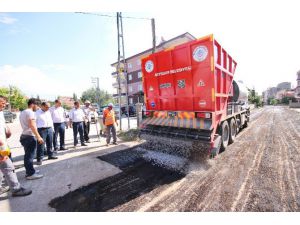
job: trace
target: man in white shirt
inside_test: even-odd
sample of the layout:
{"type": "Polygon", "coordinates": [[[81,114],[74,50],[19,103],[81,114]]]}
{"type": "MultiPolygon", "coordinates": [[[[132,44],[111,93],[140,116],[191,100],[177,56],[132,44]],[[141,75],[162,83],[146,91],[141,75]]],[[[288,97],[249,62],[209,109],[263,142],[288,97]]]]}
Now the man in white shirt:
{"type": "Polygon", "coordinates": [[[85,114],[85,115],[87,119],[85,120],[83,126],[84,124],[84,136],[85,142],[90,143],[89,139],[90,125],[92,113],[92,107],[89,105],[91,104],[90,101],[86,100],[85,102],[85,106],[82,109],[85,114]]]}
{"type": "Polygon", "coordinates": [[[66,150],[65,145],[65,130],[66,114],[65,110],[61,105],[61,103],[59,99],[55,100],[55,105],[53,106],[49,109],[51,113],[52,118],[54,127],[54,134],[53,143],[55,152],[57,149],[58,151],[58,146],[57,139],[59,134],[60,142],[60,150],[66,150]]]}
{"type": "Polygon", "coordinates": [[[5,123],[5,119],[3,113],[3,109],[5,108],[7,99],[3,96],[0,95],[0,195],[10,190],[11,190],[12,194],[13,197],[30,195],[33,192],[29,189],[26,189],[21,186],[16,175],[14,166],[12,162],[8,156],[8,152],[9,148],[7,144],[7,138],[9,138],[11,134],[9,130],[7,128],[5,123]],[[1,184],[2,186],[3,174],[9,186],[9,188],[2,187],[1,184]]]}
{"type": "Polygon", "coordinates": [[[84,142],[84,131],[83,124],[86,119],[87,119],[83,111],[80,107],[80,105],[78,101],[75,101],[74,103],[74,107],[70,112],[69,117],[70,121],[70,125],[71,129],[73,127],[74,145],[74,147],[76,147],[78,143],[78,142],[77,136],[79,132],[80,137],[81,145],[82,146],[87,146],[84,142]]]}
{"type": "Polygon", "coordinates": [[[41,137],[43,138],[44,142],[43,144],[38,144],[37,149],[37,163],[38,165],[42,165],[42,161],[44,156],[45,147],[45,143],[46,143],[47,149],[48,160],[53,160],[58,158],[54,156],[53,155],[53,151],[52,147],[53,139],[53,122],[50,111],[49,110],[50,106],[49,103],[43,102],[41,105],[41,109],[37,110],[36,113],[36,120],[38,131],[41,137]]]}
{"type": "Polygon", "coordinates": [[[44,142],[37,130],[36,123],[36,117],[34,112],[36,111],[38,106],[37,104],[37,100],[33,98],[32,98],[28,100],[27,105],[28,103],[28,107],[27,109],[22,111],[19,118],[23,131],[20,140],[21,143],[24,148],[25,153],[24,158],[24,165],[26,172],[26,179],[30,180],[42,178],[44,176],[41,174],[37,173],[33,166],[33,160],[36,153],[37,143],[39,144],[43,144],[44,142]]]}

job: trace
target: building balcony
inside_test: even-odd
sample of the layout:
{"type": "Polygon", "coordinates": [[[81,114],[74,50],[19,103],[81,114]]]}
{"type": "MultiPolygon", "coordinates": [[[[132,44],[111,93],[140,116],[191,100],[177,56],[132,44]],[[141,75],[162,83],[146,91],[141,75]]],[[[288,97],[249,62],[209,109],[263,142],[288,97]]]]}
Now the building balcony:
{"type": "MultiPolygon", "coordinates": [[[[115,82],[111,85],[115,88],[118,88],[119,86],[118,82],[115,82]]],[[[121,80],[121,87],[125,85],[126,83],[125,79],[124,81],[122,80],[121,80]]]]}
{"type": "MultiPolygon", "coordinates": [[[[118,98],[120,96],[117,94],[113,94],[113,98],[118,98]]],[[[126,93],[122,93],[121,96],[122,97],[126,97],[126,93]]]]}

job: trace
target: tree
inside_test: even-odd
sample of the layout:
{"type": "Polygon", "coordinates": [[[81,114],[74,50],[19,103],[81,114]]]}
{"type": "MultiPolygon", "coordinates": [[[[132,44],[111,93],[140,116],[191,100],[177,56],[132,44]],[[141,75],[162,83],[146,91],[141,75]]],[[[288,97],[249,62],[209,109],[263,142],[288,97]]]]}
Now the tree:
{"type": "Polygon", "coordinates": [[[296,101],[295,97],[288,97],[286,96],[281,99],[281,103],[284,104],[288,105],[290,100],[293,102],[297,102],[296,101]]]}
{"type": "Polygon", "coordinates": [[[269,97],[267,100],[267,104],[270,105],[271,105],[271,101],[275,98],[273,97],[269,97]]]}
{"type": "Polygon", "coordinates": [[[73,92],[73,97],[74,101],[78,101],[77,95],[74,93],[73,92]]]}
{"type": "Polygon", "coordinates": [[[14,86],[10,86],[9,88],[6,87],[0,88],[0,95],[7,97],[11,105],[11,108],[16,109],[17,109],[21,110],[26,109],[27,105],[26,104],[26,99],[25,95],[21,92],[21,90],[14,86]]]}
{"type": "Polygon", "coordinates": [[[113,99],[111,94],[107,93],[107,91],[98,90],[95,88],[90,88],[83,92],[81,97],[81,101],[84,102],[87,100],[91,101],[93,103],[98,103],[97,100],[97,96],[99,96],[99,99],[100,105],[105,105],[109,103],[109,102],[113,102],[113,99]]]}
{"type": "Polygon", "coordinates": [[[251,103],[256,105],[256,107],[261,107],[262,105],[262,97],[258,95],[254,88],[252,89],[248,89],[248,101],[251,103]]]}
{"type": "Polygon", "coordinates": [[[71,110],[73,108],[69,106],[64,103],[62,103],[62,107],[67,110],[71,110]]]}
{"type": "Polygon", "coordinates": [[[278,101],[277,100],[273,98],[272,100],[271,98],[270,104],[273,105],[277,105],[278,101]]]}

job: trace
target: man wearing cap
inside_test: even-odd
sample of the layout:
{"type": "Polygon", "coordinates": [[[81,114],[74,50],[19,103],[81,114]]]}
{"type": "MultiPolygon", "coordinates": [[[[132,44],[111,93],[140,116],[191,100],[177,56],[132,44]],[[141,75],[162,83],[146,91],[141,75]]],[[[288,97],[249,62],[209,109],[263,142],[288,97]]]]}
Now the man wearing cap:
{"type": "Polygon", "coordinates": [[[106,142],[107,142],[107,146],[109,145],[111,138],[111,134],[112,132],[113,140],[113,144],[117,145],[116,139],[116,130],[115,123],[118,127],[118,123],[116,119],[114,110],[113,109],[113,104],[111,103],[109,103],[107,108],[104,110],[103,115],[103,123],[106,127],[107,131],[106,133],[107,137],[106,142]]]}
{"type": "Polygon", "coordinates": [[[86,118],[83,124],[84,128],[84,139],[86,143],[90,143],[89,139],[90,125],[91,119],[92,109],[90,105],[91,104],[90,101],[86,100],[85,103],[85,105],[82,109],[86,117],[86,118]]]}

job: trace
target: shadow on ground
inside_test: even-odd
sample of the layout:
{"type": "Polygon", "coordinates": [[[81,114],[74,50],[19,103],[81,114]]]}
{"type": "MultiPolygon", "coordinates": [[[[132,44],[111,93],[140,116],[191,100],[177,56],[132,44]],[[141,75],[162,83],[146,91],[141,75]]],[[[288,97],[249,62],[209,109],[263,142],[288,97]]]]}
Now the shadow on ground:
{"type": "MultiPolygon", "coordinates": [[[[62,156],[67,154],[79,152],[83,152],[95,149],[106,146],[106,142],[100,141],[102,142],[96,141],[91,141],[92,143],[97,142],[99,142],[99,145],[95,146],[87,147],[83,147],[79,146],[76,148],[74,148],[72,144],[66,144],[67,150],[61,151],[62,150],[58,150],[55,154],[55,156],[62,156]]],[[[12,160],[15,163],[20,162],[24,160],[24,155],[18,155],[20,156],[13,157],[12,160]]],[[[25,166],[23,165],[25,164],[15,164],[15,169],[19,169],[25,166]]],[[[47,161],[47,156],[45,153],[43,161],[47,161]]],[[[122,144],[124,143],[120,143],[119,147],[124,147],[126,146],[122,144]]],[[[110,148],[115,147],[114,145],[111,145],[110,148]]],[[[36,160],[36,157],[35,158],[36,160]]]]}

